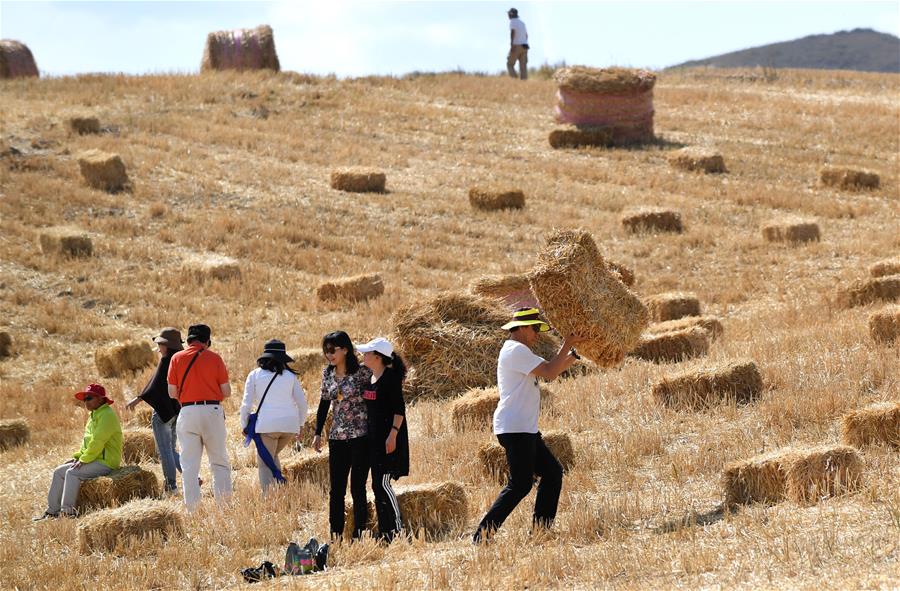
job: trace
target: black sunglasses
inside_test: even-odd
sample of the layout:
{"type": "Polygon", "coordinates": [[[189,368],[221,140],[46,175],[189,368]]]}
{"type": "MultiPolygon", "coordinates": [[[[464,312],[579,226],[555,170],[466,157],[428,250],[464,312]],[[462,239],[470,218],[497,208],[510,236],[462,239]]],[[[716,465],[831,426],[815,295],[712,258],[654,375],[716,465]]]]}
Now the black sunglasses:
{"type": "Polygon", "coordinates": [[[96,397],[90,395],[86,395],[83,399],[84,402],[87,402],[92,400],[96,397]]]}

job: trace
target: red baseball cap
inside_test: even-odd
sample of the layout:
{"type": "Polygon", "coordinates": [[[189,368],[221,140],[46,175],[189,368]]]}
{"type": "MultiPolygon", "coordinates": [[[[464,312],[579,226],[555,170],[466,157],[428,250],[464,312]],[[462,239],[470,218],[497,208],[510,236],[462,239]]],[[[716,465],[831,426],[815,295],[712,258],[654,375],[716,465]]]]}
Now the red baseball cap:
{"type": "Polygon", "coordinates": [[[84,401],[86,396],[90,396],[94,398],[103,398],[107,404],[113,404],[114,401],[108,398],[104,386],[97,384],[89,384],[87,387],[80,391],[76,392],[74,396],[80,401],[84,401]]]}

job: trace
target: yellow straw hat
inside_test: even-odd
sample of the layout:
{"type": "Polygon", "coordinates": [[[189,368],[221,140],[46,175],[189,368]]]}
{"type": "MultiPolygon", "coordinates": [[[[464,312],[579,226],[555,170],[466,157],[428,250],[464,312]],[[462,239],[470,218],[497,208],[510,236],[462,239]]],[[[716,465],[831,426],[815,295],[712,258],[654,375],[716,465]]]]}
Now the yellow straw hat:
{"type": "Polygon", "coordinates": [[[525,326],[540,325],[539,332],[546,332],[550,330],[550,326],[540,318],[538,309],[534,308],[529,308],[516,311],[513,315],[513,320],[500,327],[505,330],[509,330],[516,327],[525,326]]]}

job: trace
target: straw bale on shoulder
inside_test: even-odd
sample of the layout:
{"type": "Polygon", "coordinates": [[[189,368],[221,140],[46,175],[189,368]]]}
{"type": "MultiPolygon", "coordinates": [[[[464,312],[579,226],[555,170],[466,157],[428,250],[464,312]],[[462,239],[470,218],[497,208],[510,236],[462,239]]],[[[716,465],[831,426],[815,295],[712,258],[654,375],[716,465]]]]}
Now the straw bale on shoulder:
{"type": "Polygon", "coordinates": [[[651,393],[654,399],[659,403],[672,408],[687,410],[701,409],[710,405],[730,400],[740,403],[745,403],[757,399],[761,394],[763,386],[762,377],[754,361],[744,360],[730,362],[720,366],[711,365],[669,376],[664,378],[652,386],[651,393]]]}
{"type": "Polygon", "coordinates": [[[882,260],[872,264],[869,268],[870,275],[873,277],[879,277],[893,275],[900,275],[900,257],[894,257],[896,258],[882,260]]]}
{"type": "Polygon", "coordinates": [[[100,132],[100,123],[98,118],[94,117],[84,117],[76,116],[68,119],[67,123],[70,130],[74,133],[80,135],[96,134],[100,132]]]}
{"type": "Polygon", "coordinates": [[[590,234],[583,230],[557,232],[551,236],[545,249],[540,255],[538,266],[528,275],[532,290],[548,320],[560,334],[579,334],[589,339],[579,347],[579,352],[599,366],[611,366],[620,363],[639,341],[641,333],[648,323],[648,313],[646,307],[607,267],[590,234]]]}
{"type": "Polygon", "coordinates": [[[880,277],[858,280],[843,288],[838,289],[836,296],[836,304],[842,308],[849,308],[867,305],[878,302],[891,302],[900,298],[900,275],[889,275],[880,277]]]}
{"type": "Polygon", "coordinates": [[[900,338],[900,305],[893,305],[872,313],[869,317],[869,329],[871,338],[877,342],[890,343],[900,338]]]}
{"type": "Polygon", "coordinates": [[[794,458],[794,453],[782,450],[764,454],[745,460],[730,463],[725,468],[722,480],[726,506],[730,508],[753,503],[775,504],[785,499],[787,469],[794,458]]]}
{"type": "Polygon", "coordinates": [[[152,430],[148,428],[142,428],[138,429],[131,429],[123,431],[122,462],[129,464],[138,464],[150,460],[157,460],[158,457],[155,440],[152,430]]]}
{"type": "Polygon", "coordinates": [[[844,444],[859,448],[870,445],[886,444],[895,448],[900,448],[900,402],[883,402],[849,412],[842,417],[841,426],[841,439],[844,444]]]}
{"type": "Polygon", "coordinates": [[[160,487],[158,479],[154,473],[133,465],[125,465],[105,476],[83,482],[79,492],[76,507],[80,513],[90,509],[117,506],[136,498],[154,498],[160,496],[160,487]]]}
{"type": "Polygon", "coordinates": [[[117,377],[129,372],[137,371],[154,364],[156,360],[155,354],[146,342],[132,342],[112,345],[95,351],[95,364],[101,376],[106,377],[117,377]]]}
{"type": "Polygon", "coordinates": [[[632,233],[653,232],[666,232],[681,233],[683,229],[681,214],[674,210],[656,207],[643,207],[637,209],[626,211],[622,216],[620,221],[624,229],[632,233]]]}
{"type": "Polygon", "coordinates": [[[280,71],[280,65],[275,48],[273,30],[269,25],[261,25],[252,29],[239,29],[231,31],[220,31],[208,33],[201,65],[201,72],[217,70],[257,70],[268,69],[276,72],[280,71]]]}
{"type": "Polygon", "coordinates": [[[133,541],[140,542],[150,535],[157,535],[165,539],[182,535],[184,531],[183,515],[176,504],[169,502],[150,500],[136,500],[114,509],[106,509],[87,516],[80,522],[77,529],[81,554],[87,555],[94,552],[115,553],[120,545],[133,541]]]}
{"type": "Polygon", "coordinates": [[[761,231],[764,239],[770,242],[787,242],[796,243],[814,241],[820,241],[820,232],[818,224],[814,222],[788,219],[789,220],[779,220],[768,222],[761,227],[761,231]]]}
{"type": "Polygon", "coordinates": [[[563,125],[552,130],[548,136],[548,142],[553,149],[590,147],[609,147],[614,145],[614,134],[612,128],[600,126],[563,125]]]}
{"type": "Polygon", "coordinates": [[[182,261],[182,270],[201,282],[212,280],[225,281],[240,279],[242,274],[239,262],[234,258],[214,253],[206,253],[202,254],[187,254],[182,261]]]}
{"type": "Polygon", "coordinates": [[[15,40],[5,40],[0,40],[0,79],[8,79],[24,77],[39,77],[39,72],[35,60],[31,51],[25,44],[15,40]]]}
{"type": "Polygon", "coordinates": [[[95,149],[91,149],[81,153],[78,157],[78,161],[81,173],[87,184],[93,188],[113,193],[126,189],[128,184],[128,178],[125,165],[119,155],[100,151],[95,149]]]}
{"type": "Polygon", "coordinates": [[[384,291],[384,284],[380,274],[364,274],[325,282],[319,285],[316,292],[319,300],[327,302],[336,301],[356,302],[371,299],[382,295],[384,291]]]}
{"type": "Polygon", "coordinates": [[[847,446],[825,446],[806,450],[804,454],[799,455],[789,464],[786,475],[787,499],[802,505],[813,504],[822,498],[842,495],[859,490],[862,484],[863,464],[858,452],[854,448],[847,446]]]}
{"type": "MultiPolygon", "coordinates": [[[[401,487],[395,490],[404,530],[414,535],[423,535],[427,541],[435,541],[446,538],[448,535],[461,533],[466,527],[469,514],[469,506],[465,486],[448,480],[448,482],[419,484],[401,487]]],[[[344,539],[351,539],[354,527],[352,504],[345,505],[345,520],[344,539]]],[[[368,523],[366,529],[372,535],[378,530],[374,504],[370,498],[368,502],[368,523]]]]}
{"type": "Polygon", "coordinates": [[[724,328],[720,319],[714,316],[706,315],[702,316],[687,316],[682,318],[660,322],[652,324],[647,328],[646,332],[650,334],[660,334],[695,327],[702,328],[708,332],[711,342],[717,339],[724,333],[724,328]]]}
{"type": "Polygon", "coordinates": [[[659,322],[679,319],[686,316],[700,316],[701,314],[699,299],[694,294],[679,292],[668,292],[647,297],[643,301],[653,321],[659,322]]]}
{"type": "MultiPolygon", "coordinates": [[[[458,434],[470,430],[482,430],[491,428],[494,413],[499,403],[499,389],[494,386],[485,388],[474,388],[469,390],[464,394],[450,403],[449,408],[454,429],[458,434]]],[[[540,393],[541,410],[544,411],[553,407],[554,393],[548,387],[540,386],[540,393]]]]}
{"type": "Polygon", "coordinates": [[[88,234],[78,228],[65,226],[42,229],[39,235],[39,241],[43,255],[58,255],[72,257],[90,257],[93,252],[92,240],[88,234]]]}
{"type": "Polygon", "coordinates": [[[376,168],[355,166],[336,169],[331,172],[330,182],[333,189],[349,192],[376,192],[381,193],[385,192],[386,176],[382,170],[376,168]]]}
{"type": "Polygon", "coordinates": [[[628,355],[648,361],[659,363],[677,362],[694,357],[702,356],[707,354],[710,341],[708,332],[701,327],[692,327],[656,334],[646,334],[642,336],[639,346],[628,355]]]}
{"type": "Polygon", "coordinates": [[[516,189],[508,189],[480,187],[474,187],[469,190],[468,196],[470,205],[474,208],[481,210],[490,211],[506,209],[520,209],[525,207],[525,195],[523,191],[516,189]]]}
{"type": "Polygon", "coordinates": [[[283,475],[288,481],[297,482],[303,481],[315,485],[319,486],[325,490],[329,489],[329,457],[327,453],[312,453],[293,457],[283,463],[282,470],[283,475]]]}
{"type": "MultiPolygon", "coordinates": [[[[478,456],[484,472],[487,476],[500,482],[504,482],[509,478],[508,466],[505,449],[497,443],[489,443],[484,445],[479,449],[478,456]]],[[[575,465],[575,454],[572,441],[568,433],[558,430],[542,433],[542,439],[548,448],[560,463],[565,473],[575,465]]]]}
{"type": "Polygon", "coordinates": [[[668,158],[669,164],[675,168],[688,171],[695,171],[707,173],[723,173],[727,172],[723,156],[715,150],[707,148],[687,147],[672,153],[668,158]]]}
{"type": "Polygon", "coordinates": [[[24,444],[28,441],[30,434],[29,423],[24,419],[4,419],[0,421],[0,450],[11,448],[24,444]]]}
{"type": "Polygon", "coordinates": [[[880,185],[880,178],[878,174],[872,171],[839,167],[825,166],[820,171],[820,182],[822,186],[834,187],[846,190],[857,190],[878,188],[880,185]]]}
{"type": "Polygon", "coordinates": [[[11,335],[7,331],[2,331],[0,334],[0,358],[11,357],[13,349],[12,346],[13,344],[11,335]]]}

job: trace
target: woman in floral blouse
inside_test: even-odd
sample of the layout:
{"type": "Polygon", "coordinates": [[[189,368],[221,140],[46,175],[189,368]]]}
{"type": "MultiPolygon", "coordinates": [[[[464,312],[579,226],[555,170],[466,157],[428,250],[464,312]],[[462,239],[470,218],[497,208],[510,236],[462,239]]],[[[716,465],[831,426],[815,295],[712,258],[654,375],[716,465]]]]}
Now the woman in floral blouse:
{"type": "Polygon", "coordinates": [[[353,504],[354,527],[353,538],[359,538],[368,521],[367,503],[365,487],[370,466],[370,455],[366,404],[363,398],[363,392],[369,385],[372,374],[371,370],[359,364],[351,339],[344,331],[335,331],[324,336],[322,344],[323,352],[328,362],[323,371],[320,402],[317,413],[316,432],[312,447],[319,453],[322,447],[321,434],[331,406],[333,422],[328,434],[330,481],[330,528],[332,537],[342,538],[345,523],[344,502],[348,476],[353,504]]]}

